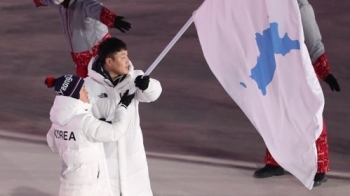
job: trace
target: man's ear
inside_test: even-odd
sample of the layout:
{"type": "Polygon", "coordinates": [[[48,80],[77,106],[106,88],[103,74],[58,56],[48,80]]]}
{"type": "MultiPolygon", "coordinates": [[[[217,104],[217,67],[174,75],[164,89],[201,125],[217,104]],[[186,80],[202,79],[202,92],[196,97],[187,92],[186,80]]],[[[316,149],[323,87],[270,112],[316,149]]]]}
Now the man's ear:
{"type": "Polygon", "coordinates": [[[107,67],[111,67],[112,65],[112,59],[107,57],[105,60],[105,64],[107,67]]]}

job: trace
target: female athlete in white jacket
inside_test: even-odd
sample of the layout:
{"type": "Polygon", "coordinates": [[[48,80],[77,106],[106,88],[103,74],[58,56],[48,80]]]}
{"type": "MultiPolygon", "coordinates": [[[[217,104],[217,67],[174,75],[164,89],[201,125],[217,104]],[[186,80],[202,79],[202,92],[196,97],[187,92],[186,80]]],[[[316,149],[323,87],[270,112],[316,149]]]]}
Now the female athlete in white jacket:
{"type": "Polygon", "coordinates": [[[61,183],[60,192],[59,196],[110,196],[111,192],[105,156],[102,142],[116,141],[124,135],[127,129],[127,107],[132,101],[134,94],[130,95],[126,92],[122,97],[118,105],[115,105],[115,117],[112,124],[101,121],[92,116],[90,110],[91,106],[88,102],[88,94],[84,86],[84,80],[77,76],[69,75],[65,75],[56,79],[51,77],[46,79],[45,83],[50,87],[54,87],[57,94],[52,108],[50,112],[50,117],[52,125],[47,135],[47,142],[52,151],[59,153],[62,163],[60,179],[61,183]]]}

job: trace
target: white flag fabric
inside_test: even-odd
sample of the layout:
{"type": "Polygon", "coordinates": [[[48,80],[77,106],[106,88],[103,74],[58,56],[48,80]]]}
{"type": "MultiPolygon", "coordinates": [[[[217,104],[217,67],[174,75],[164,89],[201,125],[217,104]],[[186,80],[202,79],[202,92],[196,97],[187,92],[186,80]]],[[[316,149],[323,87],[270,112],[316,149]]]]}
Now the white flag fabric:
{"type": "Polygon", "coordinates": [[[230,96],[238,105],[261,135],[270,152],[278,163],[301,181],[308,189],[312,189],[314,176],[317,169],[317,152],[315,142],[321,133],[323,124],[322,116],[324,104],[323,92],[313,68],[304,40],[299,8],[296,0],[206,0],[193,15],[201,46],[206,60],[213,73],[230,96]]]}

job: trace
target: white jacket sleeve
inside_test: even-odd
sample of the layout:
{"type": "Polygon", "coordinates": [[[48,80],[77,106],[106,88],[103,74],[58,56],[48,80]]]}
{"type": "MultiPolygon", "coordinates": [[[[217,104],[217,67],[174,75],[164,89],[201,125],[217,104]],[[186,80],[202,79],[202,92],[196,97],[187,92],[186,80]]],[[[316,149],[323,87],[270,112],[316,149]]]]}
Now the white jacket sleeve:
{"type": "Polygon", "coordinates": [[[55,136],[54,133],[54,129],[51,127],[46,136],[48,146],[49,146],[52,151],[57,153],[58,151],[57,147],[55,143],[55,138],[54,140],[55,136]]]}
{"type": "Polygon", "coordinates": [[[116,107],[115,116],[115,121],[111,124],[108,123],[97,119],[90,114],[87,114],[83,121],[82,127],[83,133],[85,136],[89,141],[98,142],[103,142],[118,141],[125,133],[127,129],[128,124],[127,113],[127,109],[121,106],[116,107]]]}
{"type": "Polygon", "coordinates": [[[143,91],[137,88],[136,92],[135,93],[135,99],[141,102],[150,102],[154,101],[158,99],[162,91],[162,88],[160,82],[157,80],[150,78],[150,80],[149,85],[147,89],[143,91]]]}
{"type": "Polygon", "coordinates": [[[95,0],[85,0],[81,2],[85,8],[85,12],[87,16],[92,18],[96,20],[100,20],[101,10],[103,7],[102,3],[95,0]]]}
{"type": "Polygon", "coordinates": [[[312,7],[309,3],[308,0],[298,0],[299,8],[300,10],[303,29],[305,39],[305,43],[309,52],[312,62],[315,62],[325,51],[320,31],[316,21],[314,11],[312,7]]]}

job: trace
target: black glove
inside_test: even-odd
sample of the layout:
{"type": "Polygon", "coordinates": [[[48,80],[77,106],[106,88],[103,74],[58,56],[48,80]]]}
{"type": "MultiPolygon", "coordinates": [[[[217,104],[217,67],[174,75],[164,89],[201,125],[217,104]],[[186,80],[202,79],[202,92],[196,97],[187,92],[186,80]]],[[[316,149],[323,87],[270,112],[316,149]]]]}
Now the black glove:
{"type": "Polygon", "coordinates": [[[135,95],[135,93],[134,93],[130,95],[129,94],[129,90],[127,90],[121,97],[121,99],[118,105],[120,104],[124,107],[127,108],[133,99],[135,95]]]}
{"type": "Polygon", "coordinates": [[[338,92],[340,91],[340,87],[338,83],[336,78],[331,74],[329,74],[324,80],[330,87],[333,92],[334,90],[338,92]]]}
{"type": "Polygon", "coordinates": [[[146,90],[148,88],[150,80],[150,77],[147,75],[141,76],[143,75],[140,75],[136,77],[135,82],[135,86],[139,88],[141,90],[146,90]]]}
{"type": "Polygon", "coordinates": [[[123,33],[124,33],[130,29],[131,28],[131,24],[130,23],[123,20],[125,18],[122,16],[116,16],[114,22],[114,27],[121,31],[123,33]]]}

